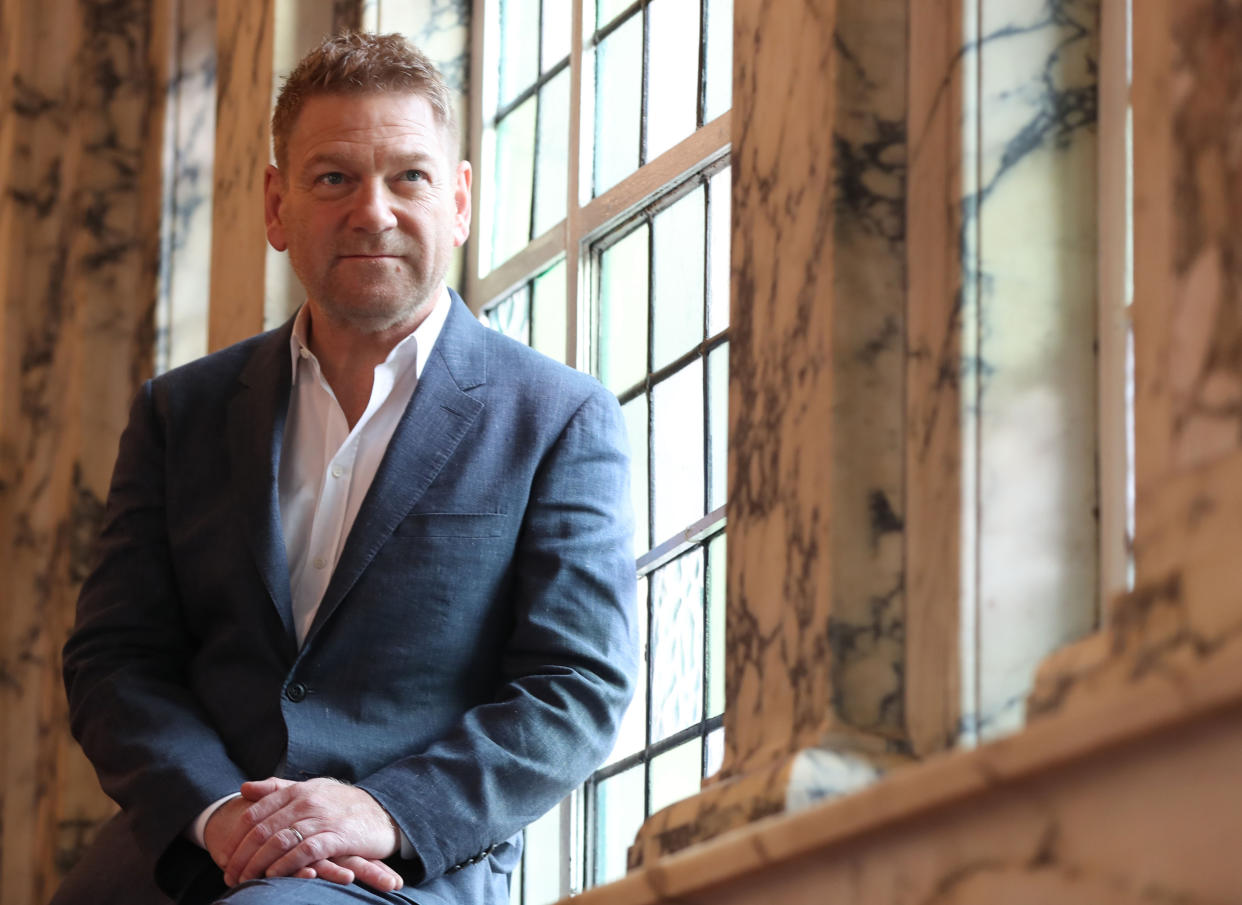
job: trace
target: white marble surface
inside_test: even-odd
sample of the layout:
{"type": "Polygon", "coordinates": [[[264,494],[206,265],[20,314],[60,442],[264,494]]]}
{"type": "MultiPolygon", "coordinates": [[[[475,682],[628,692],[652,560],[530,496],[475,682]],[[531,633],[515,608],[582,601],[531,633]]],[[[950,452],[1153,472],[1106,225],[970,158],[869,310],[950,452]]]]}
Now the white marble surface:
{"type": "Polygon", "coordinates": [[[156,369],[161,372],[206,354],[212,220],[212,164],[215,144],[216,22],[214,1],[178,0],[172,76],[169,89],[164,154],[165,205],[161,230],[160,297],[157,308],[156,369]]]}
{"type": "Polygon", "coordinates": [[[1042,656],[1091,630],[1096,621],[1095,338],[1095,38],[1097,2],[1072,0],[1035,5],[1014,0],[986,0],[965,21],[962,66],[971,73],[963,106],[962,353],[963,485],[962,739],[987,739],[1021,727],[1024,700],[1042,656]]]}

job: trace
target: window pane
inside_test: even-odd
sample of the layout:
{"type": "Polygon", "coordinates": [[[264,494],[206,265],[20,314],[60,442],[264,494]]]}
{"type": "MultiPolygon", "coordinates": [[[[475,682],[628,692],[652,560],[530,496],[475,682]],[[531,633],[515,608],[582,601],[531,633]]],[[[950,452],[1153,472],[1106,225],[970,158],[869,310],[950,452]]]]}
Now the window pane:
{"type": "Polygon", "coordinates": [[[653,370],[659,370],[696,346],[704,336],[704,191],[701,186],[654,217],[653,280],[653,312],[655,320],[653,335],[653,370]]]}
{"type": "Polygon", "coordinates": [[[708,510],[713,510],[727,502],[727,453],[728,419],[728,342],[711,351],[708,357],[709,417],[710,452],[711,456],[709,479],[710,492],[708,510]]]}
{"type": "Polygon", "coordinates": [[[704,122],[709,122],[728,110],[731,106],[732,72],[732,45],[733,5],[732,0],[708,0],[707,21],[706,90],[704,122]]]}
{"type": "Polygon", "coordinates": [[[644,819],[645,795],[643,773],[645,767],[641,764],[614,777],[601,781],[596,788],[595,838],[595,883],[600,884],[621,878],[625,873],[627,851],[644,819]]]}
{"type": "Polygon", "coordinates": [[[531,336],[531,345],[536,349],[560,361],[566,361],[567,328],[566,311],[566,266],[563,259],[535,279],[533,289],[531,336]]]}
{"type": "Polygon", "coordinates": [[[727,167],[709,179],[710,219],[709,229],[710,253],[710,282],[708,335],[713,336],[728,327],[730,308],[730,291],[731,199],[731,169],[727,167]]]}
{"type": "Polygon", "coordinates": [[[647,290],[648,284],[648,228],[645,224],[600,254],[600,275],[599,376],[604,385],[616,394],[641,381],[646,373],[648,324],[647,290]]]}
{"type": "Polygon", "coordinates": [[[696,548],[653,573],[653,622],[651,634],[652,684],[651,743],[656,742],[698,721],[702,715],[703,583],[703,549],[696,548]]]}
{"type": "Polygon", "coordinates": [[[561,899],[560,879],[562,862],[561,841],[562,808],[558,805],[526,828],[524,850],[526,894],[525,905],[548,905],[561,899]]]}
{"type": "Polygon", "coordinates": [[[529,295],[527,287],[522,287],[486,312],[485,319],[488,325],[507,336],[525,344],[529,344],[529,295]]]}
{"type": "Polygon", "coordinates": [[[702,739],[697,737],[653,759],[651,765],[651,814],[663,808],[698,792],[701,786],[702,760],[702,739]]]}
{"type": "Polygon", "coordinates": [[[634,545],[636,558],[650,549],[648,499],[648,415],[647,396],[640,395],[623,405],[622,410],[630,445],[631,461],[631,489],[635,523],[635,536],[634,545]]]}
{"type": "Polygon", "coordinates": [[[642,20],[640,15],[635,15],[600,43],[596,56],[595,133],[595,195],[601,194],[635,170],[638,164],[641,101],[642,43],[642,20]]]}
{"type": "Polygon", "coordinates": [[[486,270],[506,260],[527,244],[529,239],[533,168],[536,101],[532,98],[525,102],[498,124],[494,134],[495,152],[493,156],[494,168],[490,183],[492,219],[491,265],[486,270]]]}
{"type": "Polygon", "coordinates": [[[705,776],[711,776],[719,771],[723,764],[724,756],[724,730],[723,728],[712,731],[707,737],[707,749],[705,767],[705,776]]]}
{"type": "Polygon", "coordinates": [[[543,0],[542,42],[541,51],[541,71],[546,72],[569,55],[570,47],[571,8],[569,0],[543,0]]]}
{"type": "Polygon", "coordinates": [[[650,27],[646,160],[650,161],[694,132],[696,127],[699,74],[699,0],[652,0],[649,6],[650,27]]]}
{"type": "Polygon", "coordinates": [[[704,474],[705,466],[702,369],[702,360],[696,360],[656,386],[653,391],[654,469],[654,542],[658,545],[681,531],[704,514],[704,474]]]}
{"type": "Polygon", "coordinates": [[[500,41],[499,105],[503,106],[509,103],[534,82],[537,76],[537,51],[539,35],[539,0],[500,0],[500,41]]]}
{"type": "Polygon", "coordinates": [[[647,711],[646,691],[647,685],[648,639],[648,581],[646,577],[638,580],[637,597],[638,627],[639,646],[641,655],[635,694],[622,720],[617,740],[611,753],[603,766],[616,762],[641,750],[646,745],[647,711]]]}
{"type": "Polygon", "coordinates": [[[632,4],[634,0],[585,0],[585,5],[589,6],[594,4],[598,10],[597,23],[601,29],[632,4]]]}
{"type": "Polygon", "coordinates": [[[725,654],[726,559],[726,535],[719,534],[709,542],[707,550],[709,568],[708,607],[708,663],[707,670],[709,678],[707,717],[723,714],[725,701],[725,684],[724,680],[725,654]]]}
{"type": "Polygon", "coordinates": [[[568,117],[570,74],[567,68],[543,87],[539,93],[539,121],[535,211],[533,236],[537,236],[564,219],[566,214],[568,151],[568,117]]]}

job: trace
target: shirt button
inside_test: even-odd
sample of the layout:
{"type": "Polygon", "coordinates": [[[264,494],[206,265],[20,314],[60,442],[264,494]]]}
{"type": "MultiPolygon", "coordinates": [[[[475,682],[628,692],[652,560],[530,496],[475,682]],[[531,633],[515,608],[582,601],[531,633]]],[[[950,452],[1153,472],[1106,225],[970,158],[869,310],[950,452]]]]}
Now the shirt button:
{"type": "Polygon", "coordinates": [[[286,690],[286,696],[292,703],[298,703],[302,701],[306,698],[308,691],[307,687],[302,682],[294,682],[289,685],[286,690]]]}
{"type": "Polygon", "coordinates": [[[339,465],[335,465],[331,467],[331,472],[332,477],[336,478],[340,478],[344,473],[344,468],[339,465]]]}
{"type": "Polygon", "coordinates": [[[326,567],[327,563],[326,559],[321,556],[313,558],[312,564],[315,569],[323,569],[326,567]]]}

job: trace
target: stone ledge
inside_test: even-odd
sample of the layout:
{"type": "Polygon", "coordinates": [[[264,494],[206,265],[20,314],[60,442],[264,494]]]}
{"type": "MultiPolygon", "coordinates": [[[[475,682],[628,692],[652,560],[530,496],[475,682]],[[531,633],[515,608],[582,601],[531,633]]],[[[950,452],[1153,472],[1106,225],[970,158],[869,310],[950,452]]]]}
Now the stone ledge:
{"type": "Polygon", "coordinates": [[[577,905],[645,905],[682,900],[698,891],[759,877],[807,856],[827,857],[830,851],[882,831],[900,832],[932,814],[942,819],[1011,791],[1014,786],[1090,760],[1103,753],[1121,750],[1224,714],[1235,724],[1242,725],[1242,643],[1229,643],[1197,661],[1192,669],[1174,674],[1159,671],[1143,673],[1128,684],[1106,687],[1063,713],[1049,713],[1019,733],[973,750],[951,751],[893,773],[859,792],[794,814],[766,818],[658,860],[616,882],[587,891],[576,898],[577,905]]]}

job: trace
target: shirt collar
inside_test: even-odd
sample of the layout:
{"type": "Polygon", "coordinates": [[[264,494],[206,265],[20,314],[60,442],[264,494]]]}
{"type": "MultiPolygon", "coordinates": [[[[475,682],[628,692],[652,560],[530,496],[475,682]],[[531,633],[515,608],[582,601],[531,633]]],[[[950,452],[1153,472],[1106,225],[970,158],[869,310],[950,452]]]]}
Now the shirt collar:
{"type": "MultiPolygon", "coordinates": [[[[392,364],[401,372],[413,363],[416,378],[420,378],[430,354],[441,332],[451,307],[451,298],[446,287],[442,283],[434,306],[418,327],[394,346],[385,360],[385,364],[392,364]],[[421,348],[423,354],[417,354],[421,348]]],[[[304,358],[319,364],[307,342],[309,314],[307,305],[303,304],[296,315],[290,339],[291,369],[291,380],[296,384],[298,376],[298,364],[304,358]]]]}

